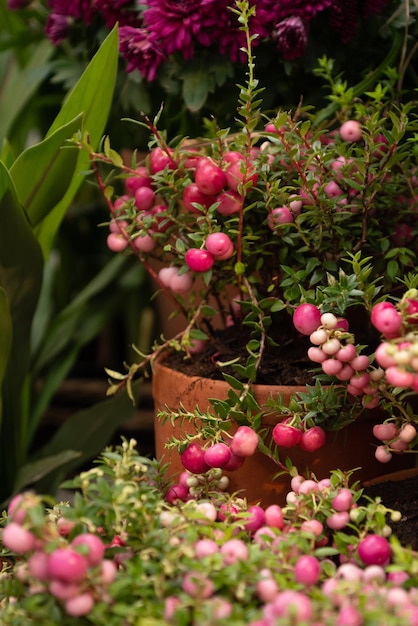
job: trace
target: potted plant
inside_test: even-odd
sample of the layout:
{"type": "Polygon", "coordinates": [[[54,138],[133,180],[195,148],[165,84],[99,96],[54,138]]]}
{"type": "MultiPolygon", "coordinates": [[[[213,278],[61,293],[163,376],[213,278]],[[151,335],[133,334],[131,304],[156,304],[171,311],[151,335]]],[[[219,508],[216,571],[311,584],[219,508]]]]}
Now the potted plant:
{"type": "Polygon", "coordinates": [[[19,494],[10,503],[2,518],[0,593],[0,617],[5,626],[40,623],[56,626],[135,626],[139,624],[229,624],[259,626],[306,624],[370,625],[383,622],[389,626],[417,624],[417,569],[415,553],[396,540],[396,526],[401,514],[384,506],[379,499],[365,498],[357,483],[349,484],[349,476],[336,470],[326,480],[314,481],[295,476],[285,506],[251,507],[240,497],[227,495],[214,480],[202,483],[202,492],[185,502],[166,494],[167,483],[163,469],[154,461],[139,456],[134,441],[123,440],[121,447],[105,449],[95,465],[64,485],[75,491],[69,503],[27,492],[19,494]]]}
{"type": "Polygon", "coordinates": [[[417,189],[416,117],[414,101],[403,102],[396,89],[396,72],[387,67],[385,80],[374,84],[369,76],[365,94],[333,76],[331,60],[322,57],[317,71],[330,89],[330,106],[320,111],[301,105],[294,110],[263,113],[256,75],[250,24],[256,10],[246,2],[238,2],[234,12],[245,36],[248,61],[247,83],[241,87],[237,111],[238,131],[218,128],[212,120],[205,138],[179,138],[170,146],[156,120],[145,117],[137,122],[151,131],[150,151],[145,163],[125,163],[106,138],[101,153],[94,152],[85,137],[77,145],[89,153],[94,173],[110,211],[108,246],[116,252],[133,252],[185,319],[184,329],[174,337],[163,338],[150,354],[140,354],[139,362],[127,367],[127,372],[110,372],[110,395],[130,384],[152,364],[154,388],[177,391],[177,402],[155,399],[165,438],[157,449],[160,457],[166,448],[176,451],[169,458],[173,475],[184,467],[197,474],[213,469],[238,470],[230,475],[232,490],[242,487],[233,477],[242,475],[244,465],[253,474],[255,469],[235,440],[237,426],[240,434],[246,429],[249,451],[258,450],[257,462],[269,476],[257,480],[249,499],[263,498],[262,482],[273,485],[272,499],[277,498],[275,473],[288,472],[287,455],[300,471],[329,472],[330,466],[318,466],[317,452],[326,458],[333,448],[343,467],[342,450],[348,449],[348,469],[358,465],[373,475],[392,457],[411,465],[416,438],[413,399],[416,395],[417,247],[416,231],[417,189]],[[222,392],[207,391],[204,404],[186,404],[185,389],[200,386],[194,378],[179,389],[178,381],[159,384],[160,371],[168,372],[168,352],[181,354],[175,365],[192,374],[195,362],[215,365],[206,378],[221,378],[222,392]],[[259,395],[259,385],[284,384],[272,377],[281,356],[290,356],[304,367],[296,372],[301,385],[286,401],[280,392],[259,395]],[[364,428],[362,418],[368,412],[375,421],[364,428]],[[263,368],[270,358],[273,364],[263,380],[263,368]],[[355,442],[344,445],[344,438],[352,432],[355,442]],[[264,422],[272,413],[275,425],[264,422]],[[164,354],[165,364],[155,363],[164,354]]]}

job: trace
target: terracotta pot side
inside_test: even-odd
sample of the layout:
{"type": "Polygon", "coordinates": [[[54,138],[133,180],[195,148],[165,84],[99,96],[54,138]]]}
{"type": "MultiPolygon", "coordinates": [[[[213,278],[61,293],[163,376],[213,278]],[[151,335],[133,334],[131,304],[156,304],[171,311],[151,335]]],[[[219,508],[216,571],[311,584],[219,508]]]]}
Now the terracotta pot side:
{"type": "MultiPolygon", "coordinates": [[[[288,456],[303,476],[312,473],[319,479],[328,477],[332,470],[339,469],[344,471],[360,468],[353,475],[353,480],[366,481],[383,475],[388,472],[412,467],[414,463],[414,455],[395,455],[389,464],[382,464],[375,459],[374,450],[378,443],[372,433],[373,424],[377,422],[375,409],[372,414],[337,432],[327,432],[327,443],[318,451],[314,453],[305,452],[298,447],[283,451],[280,456],[283,463],[288,456]]],[[[169,419],[165,423],[156,415],[168,407],[176,411],[181,405],[187,410],[192,411],[197,407],[204,413],[210,406],[209,398],[226,399],[230,387],[226,382],[189,376],[156,362],[152,379],[155,419],[154,427],[155,435],[156,457],[169,464],[168,476],[175,481],[183,469],[179,454],[175,448],[167,449],[165,443],[173,437],[181,439],[184,433],[196,433],[193,423],[186,420],[181,425],[179,419],[173,425],[169,419]]],[[[275,477],[281,470],[275,462],[261,453],[257,453],[253,456],[246,459],[239,471],[227,473],[230,480],[229,492],[239,492],[251,503],[260,503],[264,506],[275,503],[284,505],[286,495],[290,488],[290,479],[288,473],[275,477]]],[[[255,397],[260,406],[265,405],[269,397],[281,394],[286,404],[294,393],[305,391],[305,387],[291,387],[255,385],[253,389],[255,397]]],[[[261,425],[271,429],[277,421],[274,415],[269,414],[261,425]]]]}

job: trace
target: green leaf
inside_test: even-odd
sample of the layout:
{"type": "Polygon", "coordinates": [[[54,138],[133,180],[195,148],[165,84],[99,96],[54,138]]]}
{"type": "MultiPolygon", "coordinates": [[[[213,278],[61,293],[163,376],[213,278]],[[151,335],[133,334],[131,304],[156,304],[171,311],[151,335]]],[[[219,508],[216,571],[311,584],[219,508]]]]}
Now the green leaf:
{"type": "MultiPolygon", "coordinates": [[[[12,332],[13,334],[12,322],[7,297],[5,291],[0,286],[0,390],[1,388],[8,361],[12,342],[12,332]]],[[[0,394],[0,425],[2,420],[2,397],[0,394]]]]}
{"type": "Polygon", "coordinates": [[[36,226],[51,211],[64,195],[71,182],[79,155],[78,150],[74,145],[70,147],[64,147],[66,140],[71,139],[82,126],[82,116],[80,115],[73,120],[56,131],[46,139],[28,148],[22,152],[10,169],[10,174],[14,182],[19,201],[25,209],[32,227],[36,226]]]}
{"type": "Polygon", "coordinates": [[[72,450],[67,450],[55,455],[49,456],[27,464],[21,467],[17,475],[13,490],[13,494],[19,493],[22,489],[34,484],[35,484],[47,475],[68,463],[80,458],[80,453],[72,450]]]}
{"type": "Polygon", "coordinates": [[[202,67],[191,70],[182,72],[183,85],[182,90],[182,95],[185,103],[188,109],[193,112],[196,112],[200,110],[206,101],[209,93],[214,87],[213,80],[207,71],[207,68],[202,67]]]}
{"type": "Polygon", "coordinates": [[[0,440],[0,474],[2,478],[1,488],[7,491],[15,477],[17,469],[26,451],[27,442],[27,409],[24,404],[26,383],[29,367],[31,326],[41,287],[43,270],[43,259],[39,245],[34,236],[22,208],[18,202],[12,181],[4,165],[0,161],[0,284],[7,298],[12,324],[12,339],[2,387],[3,415],[0,440]]]}
{"type": "MultiPolygon", "coordinates": [[[[133,416],[135,409],[128,395],[124,391],[104,400],[87,409],[77,412],[67,419],[61,427],[39,453],[39,458],[50,457],[71,450],[79,453],[77,459],[70,460],[61,468],[61,472],[55,472],[49,479],[49,485],[42,485],[42,490],[49,489],[51,481],[55,484],[62,481],[66,473],[74,470],[81,465],[93,459],[109,442],[119,427],[133,416]]],[[[138,381],[133,387],[136,394],[140,388],[138,381]]]]}
{"type": "Polygon", "coordinates": [[[37,44],[31,47],[31,54],[28,62],[21,67],[12,54],[6,53],[8,57],[7,67],[7,71],[0,81],[0,144],[9,133],[13,124],[28,104],[29,101],[51,70],[51,66],[47,63],[51,57],[55,47],[46,39],[43,41],[38,41],[37,44]]]}
{"type": "MultiPolygon", "coordinates": [[[[118,30],[116,25],[106,38],[86,69],[76,85],[66,98],[62,107],[47,133],[47,137],[63,126],[70,122],[81,113],[83,114],[83,129],[88,132],[90,145],[94,146],[98,145],[105,129],[112,101],[118,66],[118,30]]],[[[69,205],[77,192],[83,180],[81,173],[89,169],[89,156],[83,152],[79,152],[77,161],[76,172],[68,189],[63,198],[37,228],[37,235],[45,257],[49,253],[57,231],[69,205]]]]}

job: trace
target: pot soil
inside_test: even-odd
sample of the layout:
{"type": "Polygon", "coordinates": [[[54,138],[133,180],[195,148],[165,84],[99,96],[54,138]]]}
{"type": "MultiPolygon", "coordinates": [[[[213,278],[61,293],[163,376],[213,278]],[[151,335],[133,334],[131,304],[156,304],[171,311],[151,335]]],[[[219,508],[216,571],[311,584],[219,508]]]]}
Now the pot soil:
{"type": "Polygon", "coordinates": [[[366,482],[364,488],[363,495],[373,499],[380,498],[383,504],[388,508],[399,511],[402,516],[400,522],[392,522],[388,519],[388,525],[391,526],[393,533],[404,547],[408,547],[415,551],[418,551],[418,468],[410,468],[412,469],[394,472],[366,482]]]}
{"type": "MultiPolygon", "coordinates": [[[[229,349],[236,356],[237,352],[231,345],[236,338],[231,333],[227,342],[219,341],[219,345],[213,348],[214,359],[209,352],[190,362],[184,360],[184,355],[169,355],[166,360],[155,364],[152,382],[155,415],[169,407],[172,411],[182,406],[189,411],[194,411],[196,407],[205,412],[210,406],[209,398],[226,399],[230,387],[222,378],[221,372],[212,364],[215,359],[228,360],[227,353],[229,349]],[[218,376],[202,378],[200,374],[214,368],[218,370],[218,376]],[[222,348],[222,354],[218,356],[219,348],[222,348]]],[[[377,442],[372,434],[372,427],[376,420],[376,411],[371,414],[366,412],[363,418],[335,433],[327,432],[327,443],[317,453],[307,453],[298,448],[287,450],[280,456],[283,463],[288,455],[301,474],[307,475],[312,473],[319,479],[327,477],[332,470],[339,469],[346,471],[359,467],[352,479],[363,481],[379,476],[387,472],[387,467],[375,460],[374,451],[377,442]]],[[[248,458],[239,470],[228,474],[231,492],[241,492],[251,503],[258,502],[265,506],[273,503],[284,504],[286,494],[291,486],[288,473],[277,476],[280,469],[274,461],[259,452],[252,457],[248,458]]],[[[253,387],[255,397],[260,406],[266,405],[269,397],[280,394],[286,403],[291,394],[306,390],[304,384],[312,382],[311,364],[306,357],[306,346],[298,347],[289,340],[281,351],[288,350],[289,360],[284,359],[282,367],[272,351],[266,360],[270,373],[260,375],[260,382],[253,387]],[[280,379],[289,380],[291,386],[262,384],[263,380],[271,381],[273,376],[280,368],[280,379]]],[[[193,423],[185,421],[181,424],[178,419],[174,424],[156,417],[154,426],[155,436],[156,456],[168,464],[168,476],[175,481],[183,469],[177,448],[166,449],[166,443],[174,438],[182,439],[185,433],[196,433],[193,423]]],[[[391,470],[409,468],[413,463],[412,455],[399,455],[391,460],[391,470]]],[[[271,431],[278,419],[275,415],[265,415],[261,425],[271,431]]]]}

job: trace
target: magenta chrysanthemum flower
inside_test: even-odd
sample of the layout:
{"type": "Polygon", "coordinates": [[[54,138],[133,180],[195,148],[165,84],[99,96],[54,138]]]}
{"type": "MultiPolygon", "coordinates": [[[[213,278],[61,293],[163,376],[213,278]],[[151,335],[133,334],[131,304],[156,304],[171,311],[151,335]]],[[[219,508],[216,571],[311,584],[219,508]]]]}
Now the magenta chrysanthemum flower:
{"type": "Polygon", "coordinates": [[[50,13],[47,19],[45,27],[45,32],[47,36],[52,43],[57,46],[61,44],[68,34],[69,28],[71,22],[71,18],[66,15],[61,14],[57,13],[50,13]]]}
{"type": "Polygon", "coordinates": [[[141,23],[137,10],[132,5],[132,0],[94,0],[95,10],[101,13],[108,28],[112,28],[117,22],[121,26],[128,25],[140,27],[141,23]]]}
{"type": "Polygon", "coordinates": [[[308,2],[305,0],[255,0],[257,11],[257,18],[268,27],[270,24],[270,31],[273,25],[289,17],[300,17],[306,23],[315,17],[319,13],[331,7],[335,4],[335,0],[312,0],[308,2]]]}
{"type": "Polygon", "coordinates": [[[366,0],[364,5],[363,12],[362,10],[363,15],[366,19],[372,16],[372,15],[376,15],[381,14],[386,7],[392,0],[366,0]]]}
{"type": "Polygon", "coordinates": [[[185,60],[193,57],[195,41],[207,47],[213,40],[210,35],[220,19],[219,10],[225,10],[225,0],[201,0],[197,2],[193,0],[149,0],[147,3],[148,7],[144,12],[143,16],[146,27],[159,40],[161,48],[168,55],[180,50],[185,60]]]}
{"type": "Polygon", "coordinates": [[[339,36],[343,44],[348,43],[353,37],[358,27],[359,16],[358,13],[358,0],[338,0],[333,6],[330,11],[329,23],[331,27],[339,36]]]}
{"type": "Polygon", "coordinates": [[[301,18],[296,16],[287,18],[278,23],[276,27],[277,46],[284,59],[289,60],[293,60],[302,56],[305,52],[308,41],[306,27],[301,18]]]}
{"type": "Polygon", "coordinates": [[[166,56],[161,50],[158,43],[150,34],[147,29],[128,26],[122,26],[119,30],[119,48],[122,55],[127,62],[127,72],[131,72],[138,69],[143,76],[149,81],[154,80],[159,66],[161,62],[166,60],[166,56]]]}
{"type": "Polygon", "coordinates": [[[79,18],[86,23],[90,23],[94,12],[93,4],[93,0],[49,0],[48,5],[52,10],[53,13],[68,16],[75,18],[79,18]]]}

